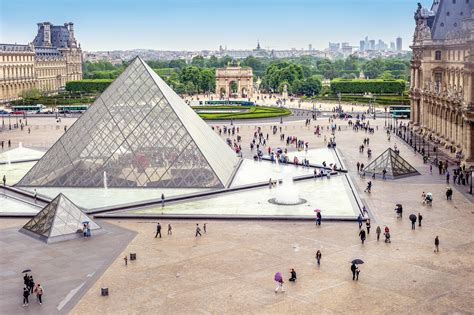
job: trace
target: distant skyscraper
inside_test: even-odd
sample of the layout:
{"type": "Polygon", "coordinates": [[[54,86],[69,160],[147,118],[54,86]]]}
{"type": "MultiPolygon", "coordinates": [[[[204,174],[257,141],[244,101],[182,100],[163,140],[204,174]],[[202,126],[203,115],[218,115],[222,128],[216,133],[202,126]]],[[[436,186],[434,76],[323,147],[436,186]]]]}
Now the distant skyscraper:
{"type": "Polygon", "coordinates": [[[359,49],[360,51],[364,51],[365,49],[365,41],[363,40],[360,41],[359,49]]]}
{"type": "Polygon", "coordinates": [[[396,40],[396,50],[398,51],[402,51],[402,39],[401,37],[397,37],[396,40]]]}
{"type": "Polygon", "coordinates": [[[313,50],[312,44],[309,44],[308,46],[308,50],[311,51],[313,50]]]}
{"type": "Polygon", "coordinates": [[[390,49],[391,51],[395,51],[396,47],[394,42],[390,42],[390,49]]]}
{"type": "Polygon", "coordinates": [[[330,41],[329,46],[329,50],[332,52],[338,52],[340,49],[340,43],[331,43],[330,41]]]}
{"type": "Polygon", "coordinates": [[[375,40],[370,40],[369,43],[369,50],[375,50],[375,40]]]}

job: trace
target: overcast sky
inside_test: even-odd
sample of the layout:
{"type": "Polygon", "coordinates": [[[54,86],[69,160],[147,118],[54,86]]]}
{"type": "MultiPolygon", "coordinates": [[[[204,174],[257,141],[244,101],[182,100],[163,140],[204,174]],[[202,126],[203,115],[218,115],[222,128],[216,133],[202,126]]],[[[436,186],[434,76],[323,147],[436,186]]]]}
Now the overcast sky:
{"type": "MultiPolygon", "coordinates": [[[[417,6],[417,0],[153,0],[0,0],[0,43],[26,43],[32,41],[37,31],[36,23],[46,21],[60,25],[71,20],[75,25],[76,37],[84,50],[148,49],[167,50],[187,50],[218,49],[219,45],[226,46],[230,49],[253,49],[259,39],[263,48],[279,49],[306,48],[311,44],[317,49],[325,49],[329,42],[346,42],[358,46],[359,40],[367,36],[372,39],[381,39],[388,43],[400,35],[403,39],[403,48],[407,50],[414,30],[413,14],[417,6]]],[[[423,0],[423,5],[429,7],[432,1],[423,0]]]]}

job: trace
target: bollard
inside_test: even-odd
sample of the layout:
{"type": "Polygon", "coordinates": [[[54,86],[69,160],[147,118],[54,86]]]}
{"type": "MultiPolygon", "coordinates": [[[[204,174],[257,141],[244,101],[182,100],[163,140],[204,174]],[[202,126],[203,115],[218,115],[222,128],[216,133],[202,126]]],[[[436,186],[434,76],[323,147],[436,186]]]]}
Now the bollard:
{"type": "Polygon", "coordinates": [[[108,296],[109,294],[108,288],[101,288],[101,296],[108,296]]]}

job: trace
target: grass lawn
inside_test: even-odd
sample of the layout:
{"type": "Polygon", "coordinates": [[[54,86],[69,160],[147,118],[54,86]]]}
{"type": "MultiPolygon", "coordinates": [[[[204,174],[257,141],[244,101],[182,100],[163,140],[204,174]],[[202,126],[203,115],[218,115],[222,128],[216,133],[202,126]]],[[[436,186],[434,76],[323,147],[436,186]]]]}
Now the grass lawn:
{"type": "Polygon", "coordinates": [[[208,120],[215,120],[238,119],[250,119],[261,118],[276,117],[287,116],[291,114],[291,111],[285,108],[270,107],[258,106],[196,106],[192,109],[205,110],[223,110],[223,112],[215,113],[197,113],[202,118],[208,120]],[[231,110],[245,110],[238,112],[231,112],[231,110]],[[225,110],[229,110],[229,112],[225,112],[225,110]]]}

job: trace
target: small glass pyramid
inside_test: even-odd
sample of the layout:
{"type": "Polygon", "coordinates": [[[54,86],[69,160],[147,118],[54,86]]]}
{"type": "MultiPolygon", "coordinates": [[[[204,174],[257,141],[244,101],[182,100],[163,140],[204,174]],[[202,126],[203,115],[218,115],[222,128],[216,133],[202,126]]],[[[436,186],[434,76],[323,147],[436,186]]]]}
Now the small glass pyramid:
{"type": "Polygon", "coordinates": [[[103,187],[106,180],[108,187],[224,188],[228,186],[240,164],[240,160],[232,149],[140,58],[136,57],[120,76],[106,89],[94,103],[49,150],[43,157],[19,182],[17,186],[62,187],[103,187]]]}
{"type": "Polygon", "coordinates": [[[386,171],[386,178],[396,179],[397,178],[415,175],[419,175],[420,173],[404,159],[392,149],[389,148],[381,154],[377,158],[364,168],[364,174],[374,174],[378,175],[382,177],[384,168],[386,171]]]}
{"type": "Polygon", "coordinates": [[[101,227],[93,221],[80,209],[66,197],[62,194],[60,194],[54,199],[33,218],[24,225],[20,231],[25,232],[30,235],[34,236],[48,243],[60,240],[75,238],[82,235],[83,223],[88,222],[90,231],[101,229],[101,227]]]}

